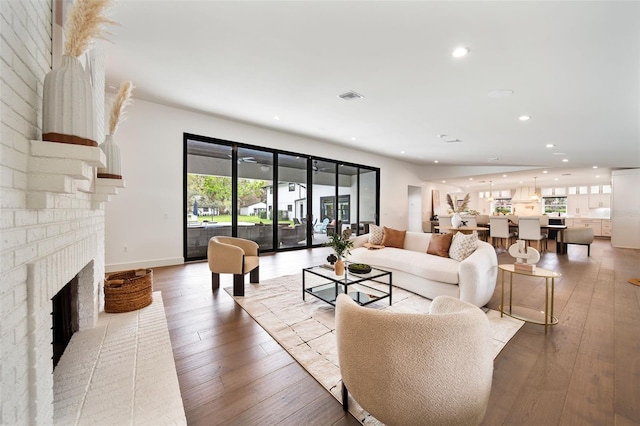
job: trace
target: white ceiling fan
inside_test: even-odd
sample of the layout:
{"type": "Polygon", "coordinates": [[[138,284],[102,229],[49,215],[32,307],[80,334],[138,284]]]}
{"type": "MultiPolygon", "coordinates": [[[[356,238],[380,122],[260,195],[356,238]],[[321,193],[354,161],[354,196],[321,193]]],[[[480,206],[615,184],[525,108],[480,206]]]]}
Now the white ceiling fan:
{"type": "MultiPolygon", "coordinates": [[[[238,157],[238,163],[257,163],[257,161],[254,157],[248,156],[246,157],[238,157]]],[[[232,155],[230,154],[227,155],[229,156],[227,157],[232,158],[232,155]]]]}

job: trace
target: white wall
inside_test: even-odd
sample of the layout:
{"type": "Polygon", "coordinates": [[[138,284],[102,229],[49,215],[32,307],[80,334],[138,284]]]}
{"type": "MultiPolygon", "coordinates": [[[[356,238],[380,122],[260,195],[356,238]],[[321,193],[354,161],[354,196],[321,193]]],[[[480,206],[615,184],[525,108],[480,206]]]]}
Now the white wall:
{"type": "Polygon", "coordinates": [[[640,187],[640,169],[631,169],[627,170],[612,171],[612,185],[611,222],[612,228],[611,241],[612,247],[627,248],[640,248],[640,192],[637,187],[640,187]]]}
{"type": "Polygon", "coordinates": [[[122,172],[126,185],[106,207],[106,269],[111,271],[136,267],[149,267],[183,263],[183,132],[324,157],[331,151],[330,157],[381,168],[381,225],[405,229],[407,222],[407,185],[421,185],[415,165],[310,139],[278,132],[259,127],[143,101],[136,100],[127,109],[128,120],[121,124],[113,140],[121,147],[122,163],[122,172]]]}

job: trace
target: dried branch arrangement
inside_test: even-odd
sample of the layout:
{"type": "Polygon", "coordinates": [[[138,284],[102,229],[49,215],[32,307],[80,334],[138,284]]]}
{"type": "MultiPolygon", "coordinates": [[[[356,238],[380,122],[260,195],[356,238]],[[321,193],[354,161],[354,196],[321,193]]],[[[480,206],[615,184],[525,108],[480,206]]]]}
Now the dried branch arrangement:
{"type": "Polygon", "coordinates": [[[126,119],[126,115],[124,111],[125,107],[133,102],[131,98],[132,91],[135,87],[131,81],[129,81],[121,84],[119,89],[110,114],[109,133],[110,135],[114,135],[117,131],[118,125],[126,119]]]}
{"type": "Polygon", "coordinates": [[[468,207],[468,206],[470,199],[470,195],[466,194],[460,206],[457,206],[456,204],[450,195],[451,194],[447,194],[447,202],[453,212],[461,212],[465,211],[468,207]]]}
{"type": "Polygon", "coordinates": [[[105,39],[108,34],[105,30],[105,26],[114,24],[116,23],[105,16],[106,11],[112,6],[112,0],[76,0],[69,12],[65,27],[65,35],[66,39],[64,49],[64,54],[76,57],[80,57],[84,52],[88,50],[93,40],[97,38],[105,39]]]}

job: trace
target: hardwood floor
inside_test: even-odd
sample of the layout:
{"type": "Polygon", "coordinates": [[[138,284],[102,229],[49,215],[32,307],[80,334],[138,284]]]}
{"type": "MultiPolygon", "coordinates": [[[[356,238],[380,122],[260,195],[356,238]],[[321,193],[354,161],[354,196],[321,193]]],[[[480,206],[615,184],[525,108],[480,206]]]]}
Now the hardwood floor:
{"type": "MultiPolygon", "coordinates": [[[[545,335],[543,326],[526,323],[496,359],[492,392],[484,425],[636,425],[640,424],[640,287],[627,283],[630,278],[640,277],[640,250],[613,249],[608,240],[595,240],[588,258],[584,246],[569,246],[569,255],[559,256],[545,252],[538,266],[563,273],[555,288],[555,313],[560,322],[545,335]]],[[[154,289],[162,291],[182,395],[188,422],[194,425],[276,425],[359,425],[353,417],[344,414],[340,404],[281,348],[225,291],[211,292],[209,268],[205,262],[154,269],[154,289]]],[[[288,274],[299,274],[301,268],[323,262],[329,248],[262,255],[260,270],[261,280],[288,274]]],[[[531,281],[526,277],[514,278],[514,304],[540,309],[544,304],[543,281],[531,281]]],[[[500,278],[489,307],[498,310],[500,302],[500,278]]],[[[506,253],[499,252],[499,263],[512,263],[513,259],[506,253]]],[[[231,275],[221,277],[221,287],[232,286],[231,275]]]]}

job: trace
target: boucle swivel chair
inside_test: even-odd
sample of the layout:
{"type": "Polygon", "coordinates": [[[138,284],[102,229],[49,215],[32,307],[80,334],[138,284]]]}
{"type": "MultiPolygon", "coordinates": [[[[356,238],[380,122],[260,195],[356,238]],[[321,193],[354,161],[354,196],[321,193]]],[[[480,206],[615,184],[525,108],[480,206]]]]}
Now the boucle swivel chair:
{"type": "Polygon", "coordinates": [[[219,273],[229,273],[234,275],[233,282],[233,296],[244,296],[244,275],[250,272],[250,283],[259,283],[259,246],[255,241],[232,237],[216,236],[209,239],[207,255],[209,267],[212,273],[212,291],[218,290],[220,281],[219,273]]]}
{"type": "Polygon", "coordinates": [[[343,385],[343,408],[347,411],[349,395],[378,420],[388,425],[468,425],[480,423],[484,416],[490,395],[493,369],[493,353],[488,319],[481,309],[471,304],[448,296],[435,297],[431,305],[429,314],[414,314],[381,311],[357,305],[349,296],[342,294],[337,298],[336,313],[336,325],[338,356],[343,385]]]}

